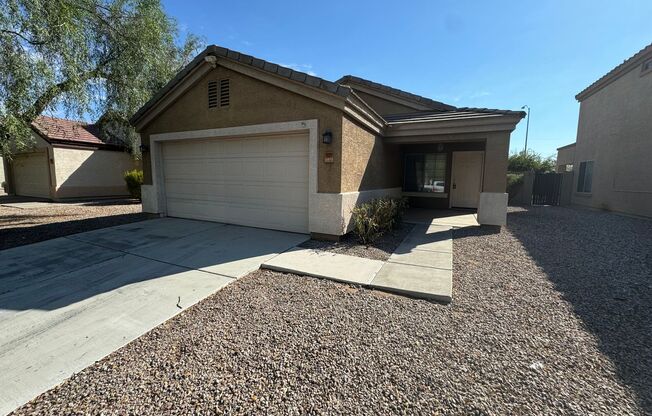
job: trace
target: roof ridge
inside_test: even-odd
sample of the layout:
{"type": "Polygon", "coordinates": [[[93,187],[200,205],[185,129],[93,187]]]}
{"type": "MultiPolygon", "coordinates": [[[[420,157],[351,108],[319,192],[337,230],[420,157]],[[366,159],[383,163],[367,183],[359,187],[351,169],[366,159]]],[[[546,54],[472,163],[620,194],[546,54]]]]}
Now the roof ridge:
{"type": "Polygon", "coordinates": [[[52,116],[42,114],[37,116],[37,118],[33,121],[35,121],[39,118],[47,118],[55,120],[59,120],[78,124],[86,126],[93,125],[97,124],[93,122],[89,122],[82,120],[76,120],[67,118],[52,116]]]}
{"type": "Polygon", "coordinates": [[[380,91],[381,91],[424,105],[430,105],[436,107],[432,109],[453,109],[457,107],[438,101],[393,87],[353,75],[345,75],[336,81],[336,83],[341,84],[350,81],[354,83],[358,83],[380,91]]]}
{"type": "Polygon", "coordinates": [[[581,101],[599,90],[603,87],[607,85],[610,78],[616,76],[618,72],[623,71],[631,64],[638,64],[638,60],[644,57],[649,53],[652,57],[652,42],[609,71],[604,75],[574,96],[576,100],[581,101]]]}

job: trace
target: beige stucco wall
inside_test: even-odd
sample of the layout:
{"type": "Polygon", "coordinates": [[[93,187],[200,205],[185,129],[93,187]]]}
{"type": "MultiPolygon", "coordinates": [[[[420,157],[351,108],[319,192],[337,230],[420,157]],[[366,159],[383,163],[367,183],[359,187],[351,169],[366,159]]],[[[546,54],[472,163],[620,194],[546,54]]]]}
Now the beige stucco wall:
{"type": "Polygon", "coordinates": [[[571,146],[565,147],[558,149],[556,162],[557,168],[557,172],[566,172],[565,167],[567,165],[571,165],[574,163],[575,153],[575,145],[571,146]]]}
{"type": "Polygon", "coordinates": [[[357,95],[374,109],[378,114],[382,115],[386,115],[406,113],[412,113],[418,111],[411,107],[405,106],[401,104],[378,97],[358,90],[353,86],[354,90],[357,95]]]}
{"type": "Polygon", "coordinates": [[[125,152],[116,151],[63,148],[53,147],[54,162],[55,198],[66,198],[100,196],[122,196],[128,193],[123,177],[124,172],[134,168],[135,164],[131,156],[125,152]]]}
{"type": "MultiPolygon", "coordinates": [[[[322,103],[219,66],[210,72],[149,124],[142,129],[141,136],[144,144],[149,144],[150,134],[218,128],[313,119],[317,119],[319,124],[319,136],[328,128],[333,134],[333,142],[328,146],[319,141],[318,174],[318,192],[329,193],[339,193],[341,188],[342,140],[342,111],[322,103]],[[209,109],[207,105],[207,85],[210,80],[218,80],[225,78],[230,79],[230,106],[223,108],[209,109]],[[325,152],[333,152],[334,163],[324,163],[325,152]]],[[[145,153],[143,160],[145,183],[151,185],[151,171],[149,153],[145,153]]]]}
{"type": "Polygon", "coordinates": [[[493,132],[486,134],[485,159],[483,177],[483,192],[489,192],[502,193],[506,192],[508,159],[509,155],[509,150],[510,132],[493,132]]]}
{"type": "Polygon", "coordinates": [[[342,192],[350,192],[364,190],[391,188],[401,186],[401,173],[400,146],[385,143],[382,137],[362,127],[348,117],[344,117],[342,121],[342,182],[341,186],[342,192]]]}
{"type": "Polygon", "coordinates": [[[575,177],[574,181],[572,203],[596,208],[652,217],[652,176],[649,172],[652,150],[652,72],[641,76],[641,67],[638,66],[587,98],[581,103],[574,163],[575,177]],[[589,195],[576,193],[580,162],[594,160],[592,191],[589,195]]]}

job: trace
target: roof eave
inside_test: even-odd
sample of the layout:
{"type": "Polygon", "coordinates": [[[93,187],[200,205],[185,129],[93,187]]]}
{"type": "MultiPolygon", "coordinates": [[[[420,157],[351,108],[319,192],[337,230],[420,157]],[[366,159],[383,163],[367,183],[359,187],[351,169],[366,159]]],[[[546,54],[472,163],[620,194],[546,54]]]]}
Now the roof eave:
{"type": "Polygon", "coordinates": [[[617,66],[576,95],[575,98],[578,102],[581,102],[592,95],[596,93],[614,81],[638,66],[648,59],[652,58],[652,44],[650,44],[617,66]]]}
{"type": "Polygon", "coordinates": [[[518,123],[523,118],[519,113],[507,115],[490,115],[483,117],[470,118],[455,120],[443,120],[391,123],[387,124],[385,137],[419,136],[424,135],[456,134],[486,132],[513,131],[518,123]]]}

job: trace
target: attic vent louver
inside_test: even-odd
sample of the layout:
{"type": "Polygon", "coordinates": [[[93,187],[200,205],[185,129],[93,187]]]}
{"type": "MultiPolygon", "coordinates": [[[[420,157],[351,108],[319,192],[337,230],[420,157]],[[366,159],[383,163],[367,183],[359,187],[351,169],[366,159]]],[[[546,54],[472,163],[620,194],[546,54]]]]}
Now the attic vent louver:
{"type": "Polygon", "coordinates": [[[208,107],[210,108],[214,108],[218,107],[218,98],[217,81],[209,81],[208,84],[208,107]]]}
{"type": "Polygon", "coordinates": [[[224,79],[220,80],[220,107],[224,107],[229,105],[230,103],[230,80],[228,79],[224,79]]]}

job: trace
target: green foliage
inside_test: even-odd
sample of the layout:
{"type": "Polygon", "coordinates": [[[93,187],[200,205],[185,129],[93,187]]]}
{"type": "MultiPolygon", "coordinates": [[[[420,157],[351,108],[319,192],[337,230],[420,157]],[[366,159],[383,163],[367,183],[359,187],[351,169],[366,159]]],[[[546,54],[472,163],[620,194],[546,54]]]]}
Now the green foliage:
{"type": "Polygon", "coordinates": [[[94,119],[108,113],[115,131],[116,122],[129,130],[124,139],[134,147],[136,136],[128,125],[128,118],[149,99],[184,65],[193,57],[201,45],[197,37],[190,35],[180,38],[176,22],[165,14],[159,0],[0,0],[0,154],[8,155],[31,144],[30,124],[37,116],[47,111],[63,110],[69,117],[80,118],[87,116],[94,119]]]}
{"type": "Polygon", "coordinates": [[[137,199],[141,199],[141,186],[143,183],[143,170],[133,169],[135,170],[126,171],[124,174],[124,179],[126,183],[129,192],[132,197],[137,199]]]}
{"type": "Polygon", "coordinates": [[[400,224],[404,212],[407,207],[407,203],[405,199],[391,198],[387,197],[376,199],[360,204],[353,208],[352,213],[352,220],[354,224],[354,232],[362,244],[371,244],[388,231],[400,224]]]}
{"type": "Polygon", "coordinates": [[[511,201],[523,185],[524,181],[524,173],[507,173],[507,192],[509,195],[509,200],[511,201]]]}
{"type": "Polygon", "coordinates": [[[556,161],[553,157],[545,158],[533,151],[528,151],[526,155],[524,152],[513,153],[509,157],[508,172],[525,172],[529,171],[542,172],[555,172],[556,161]]]}

